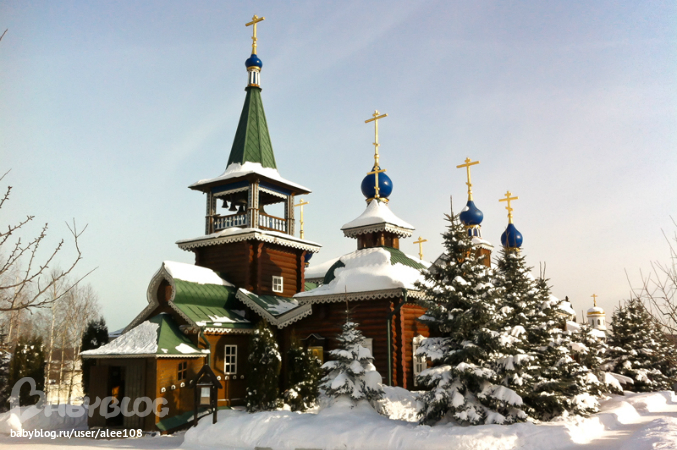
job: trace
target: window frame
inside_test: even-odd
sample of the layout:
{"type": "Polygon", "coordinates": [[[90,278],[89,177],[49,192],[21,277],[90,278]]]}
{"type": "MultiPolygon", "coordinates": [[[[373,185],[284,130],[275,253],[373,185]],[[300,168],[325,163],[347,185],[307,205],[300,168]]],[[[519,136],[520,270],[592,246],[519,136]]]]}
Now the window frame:
{"type": "Polygon", "coordinates": [[[178,376],[177,374],[178,381],[182,381],[187,379],[187,361],[183,361],[178,363],[178,376]]]}
{"type": "Polygon", "coordinates": [[[417,381],[417,377],[421,372],[427,368],[427,362],[425,356],[416,356],[416,352],[420,346],[425,337],[419,334],[413,338],[412,343],[412,362],[413,366],[412,368],[413,380],[414,386],[419,386],[417,381]]]}
{"type": "Polygon", "coordinates": [[[224,362],[223,371],[224,375],[237,375],[237,354],[238,352],[237,345],[229,344],[224,345],[224,362]],[[233,350],[228,354],[228,349],[233,350]],[[231,367],[232,371],[227,370],[231,367]]]}
{"type": "Polygon", "coordinates": [[[273,275],[272,278],[272,291],[276,293],[282,293],[284,290],[284,278],[281,276],[277,276],[273,275]],[[279,282],[279,287],[276,289],[277,282],[279,282]]]}

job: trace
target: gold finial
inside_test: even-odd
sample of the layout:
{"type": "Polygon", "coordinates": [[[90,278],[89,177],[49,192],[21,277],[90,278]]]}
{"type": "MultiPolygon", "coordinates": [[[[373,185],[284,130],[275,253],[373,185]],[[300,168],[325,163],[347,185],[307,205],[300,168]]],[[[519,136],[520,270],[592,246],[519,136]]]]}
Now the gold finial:
{"type": "Polygon", "coordinates": [[[388,114],[381,114],[378,110],[374,110],[376,111],[372,114],[372,118],[365,120],[365,123],[374,122],[375,126],[375,140],[373,144],[375,147],[375,151],[374,158],[375,162],[373,171],[367,174],[375,174],[375,198],[380,198],[379,191],[378,174],[387,171],[384,169],[380,169],[379,160],[379,147],[380,145],[378,141],[378,120],[384,118],[388,116],[388,114]]]}
{"type": "Polygon", "coordinates": [[[464,166],[467,170],[467,183],[466,183],[468,187],[468,199],[469,201],[473,200],[471,187],[472,189],[471,177],[470,166],[475,165],[480,163],[479,161],[471,162],[470,158],[466,158],[465,160],[465,164],[458,165],[457,168],[464,168],[464,166]]]}
{"type": "Polygon", "coordinates": [[[593,298],[594,306],[595,307],[597,306],[596,302],[596,298],[599,297],[595,294],[594,293],[591,297],[593,298]]]}
{"type": "Polygon", "coordinates": [[[427,242],[427,240],[425,240],[421,237],[419,235],[419,240],[417,241],[412,242],[419,245],[419,254],[420,260],[423,260],[423,256],[422,245],[424,242],[427,242]]]}
{"type": "Polygon", "coordinates": [[[509,223],[513,223],[513,217],[512,213],[513,209],[510,205],[511,201],[519,199],[519,197],[515,196],[516,197],[511,197],[511,192],[507,191],[505,195],[507,197],[503,199],[499,199],[499,202],[503,202],[503,201],[507,202],[507,207],[505,208],[509,211],[508,212],[509,223]]]}
{"type": "Polygon", "coordinates": [[[300,207],[300,238],[304,240],[304,210],[303,206],[309,204],[309,202],[305,201],[302,199],[300,199],[300,203],[299,203],[293,206],[298,207],[300,207]]]}
{"type": "Polygon", "coordinates": [[[252,54],[256,54],[257,50],[257,23],[261,22],[261,21],[265,20],[265,17],[260,17],[260,18],[256,15],[254,15],[251,22],[245,24],[247,25],[244,26],[253,26],[253,32],[252,41],[253,39],[252,48],[252,54]]]}

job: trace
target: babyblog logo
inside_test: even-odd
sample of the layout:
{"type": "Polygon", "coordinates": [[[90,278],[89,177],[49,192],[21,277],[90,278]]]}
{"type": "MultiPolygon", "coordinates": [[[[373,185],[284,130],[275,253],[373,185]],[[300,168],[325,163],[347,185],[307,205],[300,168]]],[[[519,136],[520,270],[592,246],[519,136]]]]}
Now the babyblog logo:
{"type": "MultiPolygon", "coordinates": [[[[134,400],[130,408],[131,398],[125,397],[120,400],[114,396],[109,396],[102,399],[97,397],[92,405],[88,396],[84,398],[83,405],[67,405],[57,408],[60,417],[81,417],[88,413],[91,418],[98,407],[100,416],[107,418],[117,417],[120,413],[125,417],[145,417],[153,413],[160,417],[166,416],[170,410],[166,406],[169,402],[164,398],[158,398],[154,400],[148,397],[139,397],[134,400]]],[[[30,387],[30,396],[40,396],[35,408],[26,408],[20,413],[22,422],[42,413],[47,417],[51,416],[52,408],[44,408],[47,404],[44,392],[36,388],[35,380],[30,377],[24,377],[16,382],[12,389],[10,400],[11,409],[20,408],[19,396],[22,386],[27,382],[30,387]]]]}

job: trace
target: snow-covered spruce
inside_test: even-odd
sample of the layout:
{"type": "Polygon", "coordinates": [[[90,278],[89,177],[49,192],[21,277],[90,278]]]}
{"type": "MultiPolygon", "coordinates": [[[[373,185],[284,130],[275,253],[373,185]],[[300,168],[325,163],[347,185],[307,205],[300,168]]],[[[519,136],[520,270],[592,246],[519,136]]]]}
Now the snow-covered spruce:
{"type": "Polygon", "coordinates": [[[633,391],[643,392],[665,390],[670,390],[677,379],[677,358],[675,348],[668,341],[664,333],[639,299],[632,299],[613,313],[613,334],[609,342],[611,371],[630,378],[634,381],[633,391]]]}
{"type": "Polygon", "coordinates": [[[496,283],[501,292],[501,318],[504,330],[517,334],[515,330],[524,330],[522,337],[508,350],[512,353],[498,360],[497,372],[501,377],[501,383],[515,390],[524,400],[524,409],[531,417],[541,420],[549,420],[559,416],[572,414],[587,415],[598,411],[597,399],[591,395],[599,392],[598,378],[572,357],[570,335],[564,331],[566,318],[562,313],[562,301],[552,295],[546,279],[542,278],[535,279],[526,263],[525,254],[503,250],[498,263],[496,283]]]}
{"type": "Polygon", "coordinates": [[[311,354],[309,350],[304,349],[295,334],[292,334],[291,345],[287,353],[287,389],[283,394],[285,402],[290,406],[292,411],[304,411],[312,407],[316,402],[319,392],[319,384],[322,373],[320,361],[311,354]]]}
{"type": "MultiPolygon", "coordinates": [[[[43,347],[43,342],[41,337],[34,335],[30,337],[21,337],[15,347],[13,356],[10,365],[10,386],[14,386],[15,383],[22,378],[29,377],[34,379],[37,390],[44,390],[45,358],[43,347]]],[[[19,401],[22,406],[35,404],[41,399],[37,396],[30,394],[31,389],[29,383],[24,383],[21,388],[19,395],[19,401]]]]}
{"type": "Polygon", "coordinates": [[[380,408],[377,401],[383,397],[384,393],[381,383],[381,376],[372,363],[374,359],[369,350],[361,345],[364,339],[356,323],[347,318],[342,328],[342,332],[337,338],[341,347],[330,352],[332,360],[326,362],[322,367],[328,371],[327,375],[323,378],[320,386],[326,396],[330,398],[330,404],[340,400],[348,400],[354,405],[358,402],[366,401],[375,409],[380,412],[380,408]]]}
{"type": "Polygon", "coordinates": [[[500,383],[500,378],[495,369],[497,362],[506,355],[513,355],[511,347],[519,338],[504,330],[500,323],[500,313],[497,308],[499,292],[493,284],[493,273],[477,256],[468,233],[456,216],[446,216],[450,223],[444,235],[445,255],[445,264],[434,271],[427,271],[425,275],[426,283],[418,283],[418,287],[426,296],[427,313],[419,319],[428,325],[434,337],[424,340],[417,353],[431,359],[435,367],[424,370],[419,377],[419,382],[430,390],[422,396],[421,423],[432,424],[442,419],[453,420],[466,424],[506,424],[524,420],[527,415],[521,410],[522,400],[516,392],[500,383]]]}
{"type": "Polygon", "coordinates": [[[7,402],[9,398],[11,392],[10,375],[10,369],[11,355],[8,351],[0,350],[0,412],[3,412],[7,410],[7,402]]]}
{"type": "Polygon", "coordinates": [[[248,383],[246,394],[246,409],[250,412],[275,409],[281,406],[281,402],[279,398],[279,377],[281,366],[281,357],[277,343],[270,328],[265,321],[261,320],[254,331],[249,342],[248,371],[247,379],[248,383]]]}
{"type": "Polygon", "coordinates": [[[609,356],[609,351],[608,346],[605,341],[606,336],[603,331],[593,328],[589,324],[585,323],[580,325],[580,329],[572,334],[570,343],[573,358],[580,364],[589,370],[590,374],[586,376],[586,388],[588,393],[594,396],[598,396],[604,393],[617,390],[614,385],[606,382],[607,378],[606,373],[607,368],[606,362],[609,356]]]}

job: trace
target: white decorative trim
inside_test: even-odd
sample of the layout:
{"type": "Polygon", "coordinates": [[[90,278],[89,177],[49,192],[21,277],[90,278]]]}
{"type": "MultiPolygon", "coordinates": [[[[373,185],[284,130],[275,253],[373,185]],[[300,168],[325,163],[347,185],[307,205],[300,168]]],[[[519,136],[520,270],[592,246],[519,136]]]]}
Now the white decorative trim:
{"type": "Polygon", "coordinates": [[[407,238],[412,236],[412,230],[394,225],[386,223],[380,223],[373,225],[344,229],[343,232],[346,237],[355,238],[362,234],[366,234],[379,231],[385,231],[390,232],[397,235],[402,238],[407,238]]]}
{"type": "Polygon", "coordinates": [[[249,186],[245,186],[247,187],[243,187],[224,191],[221,191],[217,193],[212,194],[214,198],[223,197],[221,196],[229,195],[240,192],[247,191],[249,188],[249,186]]]}
{"type": "Polygon", "coordinates": [[[319,252],[321,245],[315,244],[305,243],[290,239],[286,239],[276,236],[271,236],[258,231],[251,231],[251,232],[227,236],[209,238],[209,237],[198,238],[194,240],[185,240],[177,242],[178,247],[183,250],[189,251],[195,248],[251,240],[256,240],[307,251],[314,253],[319,252]]]}
{"type": "Polygon", "coordinates": [[[312,314],[312,306],[309,304],[303,304],[299,301],[299,306],[277,317],[273,316],[259,305],[248,297],[241,289],[237,290],[236,297],[258,314],[260,316],[271,324],[281,329],[295,322],[312,314]]]}
{"type": "Polygon", "coordinates": [[[82,354],[81,357],[87,359],[89,358],[94,359],[110,359],[145,358],[154,358],[158,359],[167,358],[192,358],[205,357],[205,354],[181,354],[177,355],[161,354],[117,354],[95,355],[90,355],[82,354]]]}
{"type": "Polygon", "coordinates": [[[205,327],[202,331],[206,334],[249,334],[253,333],[254,329],[252,328],[225,328],[205,327]]]}
{"type": "Polygon", "coordinates": [[[285,200],[287,199],[288,195],[283,194],[264,188],[259,186],[259,188],[260,192],[264,192],[271,195],[281,198],[285,200]]]}
{"type": "MultiPolygon", "coordinates": [[[[352,301],[371,300],[398,297],[402,295],[402,288],[395,288],[393,289],[374,291],[333,294],[326,295],[295,297],[300,302],[306,304],[325,303],[338,302],[347,300],[352,301]]],[[[420,299],[425,297],[420,291],[408,289],[407,294],[408,298],[420,299]]]]}

